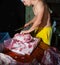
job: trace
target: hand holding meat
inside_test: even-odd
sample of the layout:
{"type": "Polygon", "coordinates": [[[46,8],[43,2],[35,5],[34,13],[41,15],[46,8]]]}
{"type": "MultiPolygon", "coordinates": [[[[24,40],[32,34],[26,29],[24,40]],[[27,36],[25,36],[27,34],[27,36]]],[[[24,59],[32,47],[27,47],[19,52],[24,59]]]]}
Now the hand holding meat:
{"type": "Polygon", "coordinates": [[[23,30],[19,33],[21,34],[25,34],[30,33],[29,30],[23,30]]]}

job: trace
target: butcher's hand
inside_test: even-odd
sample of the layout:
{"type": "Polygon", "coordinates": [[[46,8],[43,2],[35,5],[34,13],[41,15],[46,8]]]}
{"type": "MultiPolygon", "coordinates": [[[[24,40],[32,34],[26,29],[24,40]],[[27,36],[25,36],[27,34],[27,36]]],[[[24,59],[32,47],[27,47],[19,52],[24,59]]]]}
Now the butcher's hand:
{"type": "Polygon", "coordinates": [[[30,33],[29,30],[23,30],[19,33],[21,34],[25,34],[30,33]]]}
{"type": "Polygon", "coordinates": [[[24,25],[25,28],[31,24],[27,23],[24,25]]]}

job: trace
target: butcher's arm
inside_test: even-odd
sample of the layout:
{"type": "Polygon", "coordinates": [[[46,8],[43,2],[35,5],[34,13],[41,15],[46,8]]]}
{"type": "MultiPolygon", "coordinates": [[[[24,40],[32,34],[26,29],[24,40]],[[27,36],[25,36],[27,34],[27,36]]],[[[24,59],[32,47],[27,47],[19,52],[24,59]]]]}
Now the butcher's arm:
{"type": "Polygon", "coordinates": [[[35,30],[36,28],[37,27],[41,24],[42,20],[41,22],[44,12],[44,8],[41,8],[41,9],[37,15],[35,16],[36,18],[32,26],[28,31],[29,32],[31,32],[35,30]]]}
{"type": "Polygon", "coordinates": [[[39,13],[36,15],[35,16],[33,20],[29,22],[32,23],[33,23],[30,29],[21,31],[21,33],[25,34],[26,33],[30,33],[36,29],[36,27],[37,27],[41,24],[42,20],[41,22],[44,12],[44,7],[41,7],[39,13]]]}
{"type": "Polygon", "coordinates": [[[26,27],[32,24],[33,24],[36,19],[36,16],[34,16],[34,18],[23,26],[26,27]]]}

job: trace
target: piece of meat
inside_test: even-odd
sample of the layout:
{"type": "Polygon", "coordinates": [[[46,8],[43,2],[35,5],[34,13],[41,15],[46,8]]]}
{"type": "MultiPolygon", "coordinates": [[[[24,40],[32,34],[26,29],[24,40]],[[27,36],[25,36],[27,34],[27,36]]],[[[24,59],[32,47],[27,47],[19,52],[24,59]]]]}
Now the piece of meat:
{"type": "Polygon", "coordinates": [[[29,34],[20,34],[18,33],[13,36],[15,37],[13,37],[11,42],[9,46],[8,47],[11,51],[21,54],[25,55],[26,54],[30,55],[30,54],[37,45],[39,40],[38,39],[33,37],[29,34]]]}
{"type": "Polygon", "coordinates": [[[13,39],[16,39],[22,41],[23,43],[28,42],[29,42],[34,38],[29,34],[20,34],[18,33],[14,35],[13,39]]]}
{"type": "Polygon", "coordinates": [[[11,57],[2,53],[0,53],[0,65],[16,65],[16,60],[15,60],[11,57]]]}

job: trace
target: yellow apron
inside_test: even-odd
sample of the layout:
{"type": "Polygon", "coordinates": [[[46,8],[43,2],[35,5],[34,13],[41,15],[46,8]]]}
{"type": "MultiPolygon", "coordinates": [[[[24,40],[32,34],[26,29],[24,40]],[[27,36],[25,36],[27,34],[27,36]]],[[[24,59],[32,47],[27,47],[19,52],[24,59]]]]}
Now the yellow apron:
{"type": "MultiPolygon", "coordinates": [[[[52,34],[52,27],[51,26],[49,27],[45,27],[41,30],[38,30],[38,34],[37,32],[36,37],[41,38],[43,41],[45,43],[49,45],[50,45],[52,34]]],[[[38,27],[38,29],[39,29],[39,28],[38,27]]]]}

